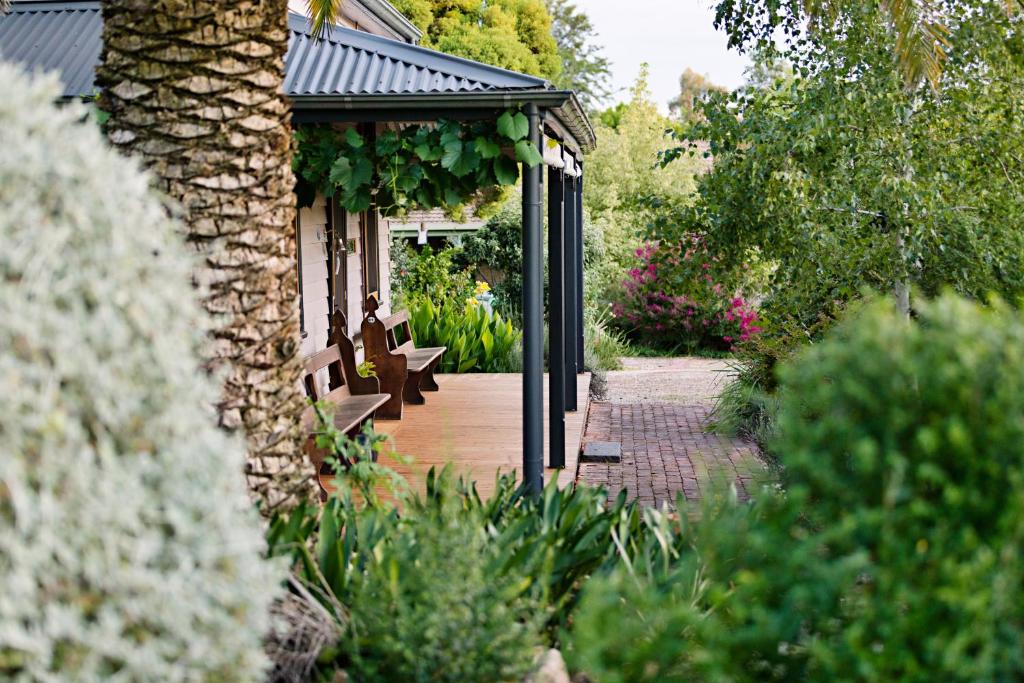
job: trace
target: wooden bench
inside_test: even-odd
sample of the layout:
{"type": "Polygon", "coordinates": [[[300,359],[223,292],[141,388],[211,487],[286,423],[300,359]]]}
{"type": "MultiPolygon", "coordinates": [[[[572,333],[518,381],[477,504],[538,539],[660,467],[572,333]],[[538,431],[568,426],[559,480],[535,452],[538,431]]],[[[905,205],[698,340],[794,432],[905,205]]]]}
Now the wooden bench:
{"type": "MultiPolygon", "coordinates": [[[[303,379],[307,394],[312,400],[328,402],[333,410],[332,420],[335,428],[354,439],[374,417],[376,413],[390,398],[389,394],[381,393],[377,377],[361,377],[356,369],[354,344],[344,333],[345,325],[344,315],[337,311],[331,318],[332,329],[342,330],[340,336],[332,334],[332,345],[306,359],[303,379]],[[317,382],[317,375],[326,368],[328,373],[328,392],[321,391],[317,382]]],[[[325,460],[330,454],[326,449],[318,448],[315,442],[315,433],[319,427],[316,411],[312,405],[303,412],[302,425],[308,436],[306,442],[306,451],[316,470],[322,500],[326,500],[329,489],[328,485],[335,475],[333,468],[325,460]]]]}
{"type": "Polygon", "coordinates": [[[378,412],[383,417],[401,419],[403,403],[422,404],[426,401],[421,391],[437,391],[439,387],[434,378],[434,371],[447,347],[416,348],[413,341],[407,311],[401,311],[383,319],[376,314],[380,304],[374,295],[367,299],[365,306],[365,316],[361,328],[366,360],[373,363],[383,391],[392,397],[378,412]],[[404,341],[399,345],[395,329],[401,329],[404,341]]]}

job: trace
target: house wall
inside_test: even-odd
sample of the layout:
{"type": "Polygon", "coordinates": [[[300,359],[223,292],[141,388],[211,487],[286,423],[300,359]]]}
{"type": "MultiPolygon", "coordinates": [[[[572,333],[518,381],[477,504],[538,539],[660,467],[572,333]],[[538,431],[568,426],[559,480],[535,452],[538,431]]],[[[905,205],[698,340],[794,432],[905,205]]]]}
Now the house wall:
{"type": "MultiPolygon", "coordinates": [[[[329,331],[328,225],[327,199],[318,194],[312,207],[299,209],[300,222],[303,322],[306,335],[302,342],[302,353],[304,357],[326,348],[329,331]]],[[[349,335],[356,335],[360,330],[366,293],[363,282],[363,263],[364,245],[361,238],[360,215],[345,215],[344,232],[339,231],[339,235],[350,249],[346,255],[347,273],[346,291],[347,305],[345,310],[349,325],[349,335]]],[[[378,220],[378,231],[381,310],[385,316],[391,313],[389,231],[387,219],[378,220]]],[[[361,361],[361,349],[357,343],[357,355],[361,361]]]]}
{"type": "Polygon", "coordinates": [[[306,335],[302,342],[302,355],[307,356],[326,347],[329,328],[327,242],[327,221],[326,202],[322,196],[318,196],[312,207],[302,208],[299,213],[301,258],[303,317],[303,329],[306,335]]]}

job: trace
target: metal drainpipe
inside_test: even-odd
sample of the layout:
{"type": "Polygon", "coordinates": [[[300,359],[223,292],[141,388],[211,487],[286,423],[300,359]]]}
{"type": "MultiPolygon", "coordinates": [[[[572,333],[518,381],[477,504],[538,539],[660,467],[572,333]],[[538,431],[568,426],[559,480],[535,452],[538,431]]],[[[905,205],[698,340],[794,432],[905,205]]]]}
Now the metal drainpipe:
{"type": "Polygon", "coordinates": [[[564,196],[563,172],[548,166],[548,267],[549,287],[548,291],[549,335],[548,339],[549,405],[549,445],[548,466],[552,468],[565,468],[565,317],[564,312],[566,307],[564,259],[565,245],[564,214],[563,206],[564,196]]]}
{"type": "MultiPolygon", "coordinates": [[[[541,207],[541,163],[531,169],[524,164],[523,169],[523,395],[523,468],[524,484],[532,495],[539,496],[543,488],[543,291],[541,207]]],[[[528,140],[534,144],[537,150],[541,150],[540,118],[537,104],[529,103],[524,108],[529,124],[528,140]]]]}

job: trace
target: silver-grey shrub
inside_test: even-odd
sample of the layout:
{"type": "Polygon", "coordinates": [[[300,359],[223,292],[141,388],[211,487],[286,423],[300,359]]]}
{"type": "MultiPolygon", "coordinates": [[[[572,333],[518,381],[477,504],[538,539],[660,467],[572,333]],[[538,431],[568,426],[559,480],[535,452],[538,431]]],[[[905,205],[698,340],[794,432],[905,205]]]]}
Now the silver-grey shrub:
{"type": "Polygon", "coordinates": [[[0,347],[0,679],[67,680],[253,680],[266,668],[260,642],[269,625],[268,604],[276,596],[282,569],[263,560],[264,539],[244,487],[242,445],[216,428],[210,407],[217,390],[197,360],[205,326],[190,283],[191,260],[161,205],[147,190],[147,178],[130,162],[106,147],[82,105],[54,107],[58,85],[52,77],[30,79],[13,67],[0,64],[0,347]]]}

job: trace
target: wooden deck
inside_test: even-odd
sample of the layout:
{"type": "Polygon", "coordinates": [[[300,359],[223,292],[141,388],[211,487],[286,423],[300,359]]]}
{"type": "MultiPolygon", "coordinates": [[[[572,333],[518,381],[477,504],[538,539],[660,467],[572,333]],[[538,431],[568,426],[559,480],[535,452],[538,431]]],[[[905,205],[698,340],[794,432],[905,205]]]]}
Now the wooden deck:
{"type": "MultiPolygon", "coordinates": [[[[492,494],[496,473],[516,471],[521,478],[522,462],[522,377],[518,374],[463,374],[436,376],[441,391],[426,393],[426,405],[405,405],[402,421],[375,420],[376,431],[390,436],[396,452],[414,458],[409,466],[388,460],[387,464],[406,476],[411,486],[421,490],[429,467],[453,463],[458,473],[472,476],[482,497],[492,494]]],[[[557,470],[547,468],[547,376],[544,382],[545,485],[556,475],[560,486],[570,485],[575,479],[589,398],[590,374],[585,374],[578,377],[578,411],[566,413],[566,468],[557,470]]]]}

